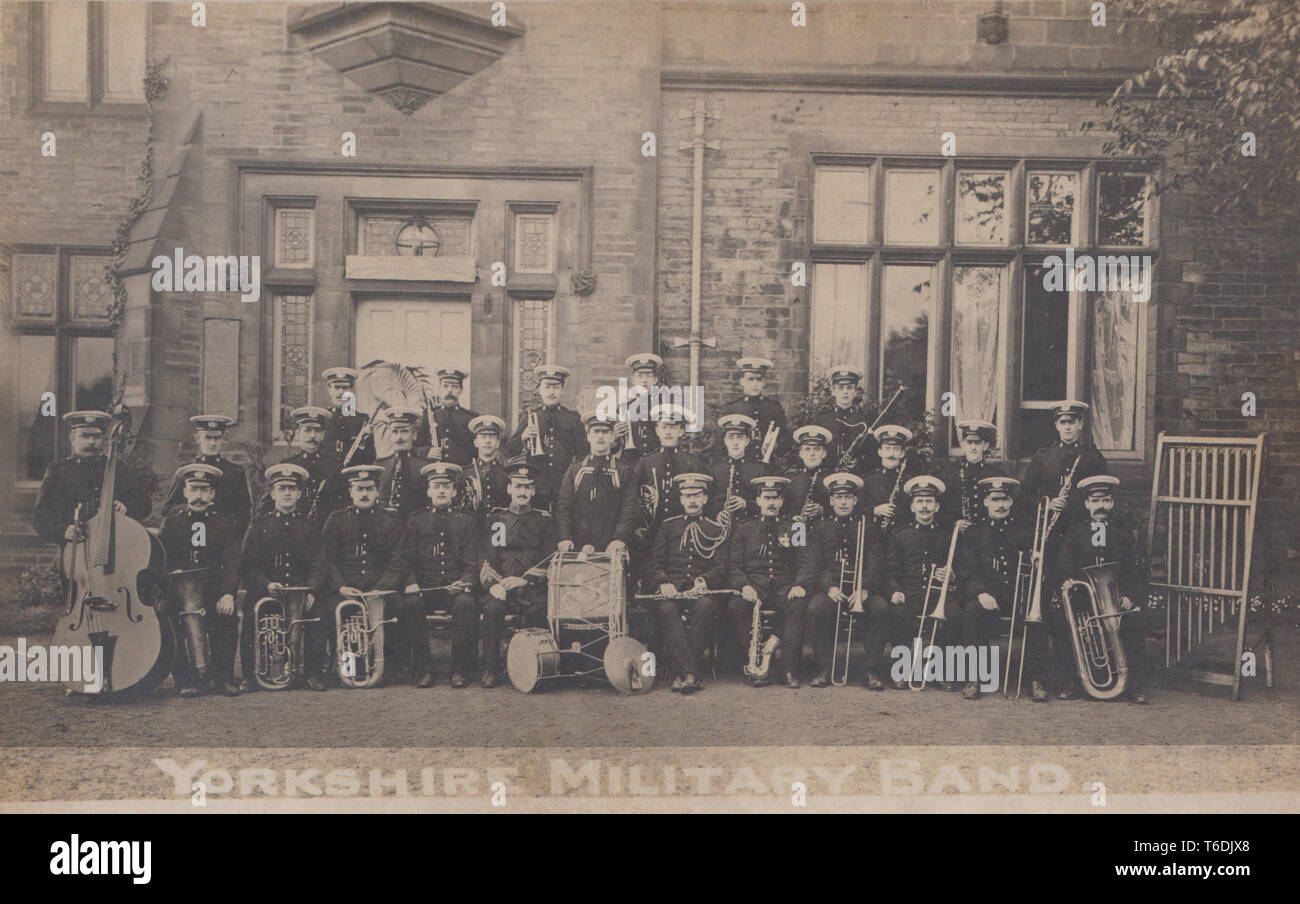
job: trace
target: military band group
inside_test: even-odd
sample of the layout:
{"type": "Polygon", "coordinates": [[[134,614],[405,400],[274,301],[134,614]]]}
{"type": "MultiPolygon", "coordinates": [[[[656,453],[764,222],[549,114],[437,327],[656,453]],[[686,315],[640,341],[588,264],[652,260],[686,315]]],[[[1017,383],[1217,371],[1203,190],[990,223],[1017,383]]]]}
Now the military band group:
{"type": "MultiPolygon", "coordinates": [[[[860,654],[865,687],[906,689],[889,652],[911,644],[935,581],[947,586],[948,608],[936,629],[936,645],[995,643],[1011,615],[1020,562],[1037,553],[1046,577],[1045,612],[1025,626],[1024,667],[1035,702],[1079,696],[1080,686],[1060,586],[1093,565],[1116,562],[1121,607],[1136,612],[1143,595],[1134,535],[1112,522],[1117,481],[1088,437],[1088,405],[1067,399],[1052,406],[1058,440],[1035,454],[1019,481],[990,459],[998,439],[994,424],[972,420],[958,424],[962,456],[931,464],[916,450],[913,432],[899,423],[872,425],[860,402],[862,372],[844,365],[829,373],[834,406],[792,430],[779,401],[765,394],[773,363],[745,357],[737,362],[740,393],[718,411],[711,462],[682,448],[691,413],[671,402],[650,407],[647,418],[611,420],[564,406],[568,370],[551,364],[536,368],[538,399],[511,433],[503,419],[460,406],[463,371],[439,370],[439,405],[430,411],[387,406],[373,418],[355,412],[358,372],[339,366],[323,372],[334,407],[303,406],[292,412],[294,454],[265,470],[265,491],[254,501],[243,469],[221,455],[229,418],[193,416],[198,455],[176,472],[157,530],[171,572],[204,568],[202,589],[213,662],[207,687],[179,647],[172,675],[182,697],[253,690],[254,606],[287,587],[308,587],[302,672],[294,683],[320,692],[337,682],[334,613],[337,602],[385,592],[397,625],[387,634],[391,657],[418,688],[436,684],[426,614],[451,616],[450,686],[498,685],[508,622],[536,628],[547,625],[547,563],[555,553],[605,554],[626,560],[633,633],[651,645],[674,692],[701,690],[704,676],[740,672],[752,659],[759,608],[766,633],[780,638],[776,661],[751,683],[827,687],[837,657],[860,654]],[[843,621],[856,621],[860,653],[840,649],[843,621]],[[1042,543],[1033,536],[1040,501],[1055,526],[1042,543]],[[776,464],[791,451],[799,465],[781,474],[776,464]],[[376,429],[392,450],[376,461],[376,429]]],[[[104,412],[65,414],[73,456],[49,466],[35,507],[34,526],[50,542],[74,541],[104,482],[104,412]]],[[[1120,620],[1129,666],[1127,699],[1142,704],[1140,616],[1120,620]]],[[[114,490],[119,510],[143,521],[151,508],[120,464],[114,490]]],[[[643,353],[627,359],[630,385],[649,395],[663,360],[643,353]]],[[[981,683],[972,676],[938,685],[978,700],[981,683]]],[[[177,619],[175,593],[163,594],[159,609],[177,619]]]]}

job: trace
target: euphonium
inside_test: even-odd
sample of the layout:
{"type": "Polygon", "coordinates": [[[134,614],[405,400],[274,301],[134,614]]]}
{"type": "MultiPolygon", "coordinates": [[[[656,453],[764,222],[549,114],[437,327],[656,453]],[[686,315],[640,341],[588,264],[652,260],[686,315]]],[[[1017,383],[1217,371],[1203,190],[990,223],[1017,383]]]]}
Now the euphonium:
{"type": "Polygon", "coordinates": [[[203,580],[208,568],[170,572],[170,577],[180,603],[179,616],[183,622],[182,638],[191,664],[197,674],[200,685],[206,686],[210,678],[210,645],[204,622],[206,613],[203,603],[203,580]]]}
{"type": "Polygon", "coordinates": [[[1117,602],[1116,575],[1119,565],[1112,562],[1083,568],[1086,580],[1066,579],[1062,588],[1062,603],[1068,623],[1078,672],[1085,691],[1094,699],[1105,700],[1120,696],[1126,689],[1128,669],[1125,652],[1120,638],[1118,619],[1138,609],[1121,611],[1117,602]],[[1090,611],[1076,613],[1071,596],[1075,587],[1082,587],[1088,594],[1090,611]]]}
{"type": "Polygon", "coordinates": [[[337,604],[335,613],[336,633],[337,669],[341,682],[347,687],[366,688],[378,685],[382,679],[384,666],[384,624],[395,622],[396,618],[384,619],[384,598],[396,591],[373,591],[361,595],[361,599],[344,599],[337,604]]]}
{"type": "Polygon", "coordinates": [[[913,690],[923,690],[928,683],[923,664],[926,649],[933,646],[936,638],[939,623],[946,620],[946,600],[951,584],[952,569],[960,530],[959,526],[954,526],[947,557],[944,578],[936,582],[932,567],[923,603],[913,650],[912,671],[909,675],[908,687],[913,690]],[[933,623],[928,644],[923,645],[925,622],[928,617],[933,623]],[[933,612],[929,612],[931,596],[936,587],[938,588],[938,599],[933,612]],[[919,683],[914,676],[919,666],[922,673],[919,683]]]}
{"type": "Polygon", "coordinates": [[[282,690],[290,687],[302,677],[304,663],[304,639],[301,624],[319,622],[319,618],[304,619],[302,615],[306,605],[306,599],[312,587],[281,587],[275,594],[258,600],[254,607],[253,620],[255,630],[253,676],[257,684],[265,690],[282,690]]]}

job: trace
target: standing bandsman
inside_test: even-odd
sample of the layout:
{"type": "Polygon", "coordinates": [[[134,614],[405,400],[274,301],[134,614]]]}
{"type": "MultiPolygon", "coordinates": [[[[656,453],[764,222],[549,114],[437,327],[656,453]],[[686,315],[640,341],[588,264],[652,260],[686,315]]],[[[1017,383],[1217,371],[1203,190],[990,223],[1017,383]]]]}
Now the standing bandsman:
{"type": "MultiPolygon", "coordinates": [[[[1085,477],[1076,484],[1087,516],[1069,523],[1062,542],[1065,576],[1084,581],[1086,567],[1111,563],[1117,564],[1116,583],[1119,611],[1125,613],[1119,620],[1119,633],[1128,667],[1126,695],[1131,702],[1142,705],[1147,702],[1143,689],[1145,625],[1143,611],[1137,604],[1146,599],[1146,588],[1139,569],[1140,547],[1132,532],[1113,517],[1115,504],[1113,492],[1120,482],[1116,476],[1102,474],[1085,477]]],[[[1079,675],[1074,665],[1073,648],[1063,608],[1048,608],[1048,616],[1063,678],[1059,699],[1071,699],[1079,693],[1079,675]]],[[[1087,605],[1081,598],[1073,603],[1076,612],[1087,605]]]]}
{"type": "MultiPolygon", "coordinates": [[[[324,450],[342,463],[369,419],[367,415],[358,412],[358,400],[356,394],[357,371],[346,367],[333,367],[322,373],[332,400],[325,425],[324,450]]],[[[375,452],[373,434],[368,432],[366,437],[361,441],[348,464],[353,465],[375,463],[375,452]]]]}
{"type": "Polygon", "coordinates": [[[500,454],[500,443],[507,430],[504,420],[491,415],[480,415],[472,420],[469,425],[476,452],[470,464],[464,468],[458,502],[461,509],[483,517],[494,508],[508,506],[509,500],[504,463],[500,454]]]}
{"type": "Polygon", "coordinates": [[[828,503],[827,492],[823,479],[834,467],[827,464],[827,449],[832,437],[831,432],[821,426],[809,425],[794,430],[794,441],[798,447],[798,453],[803,467],[794,473],[786,490],[786,511],[790,512],[793,518],[811,524],[823,516],[828,503]]]}
{"type": "MultiPolygon", "coordinates": [[[[296,465],[304,469],[308,474],[299,508],[315,533],[319,532],[329,514],[337,508],[346,505],[346,494],[339,473],[340,461],[325,451],[324,439],[330,415],[327,410],[316,406],[302,406],[292,411],[291,416],[295,422],[293,441],[298,450],[281,463],[296,465]]],[[[265,514],[271,507],[265,503],[258,511],[265,514]]]]}
{"type": "Polygon", "coordinates": [[[395,407],[388,410],[389,437],[393,446],[391,454],[375,461],[382,471],[380,481],[380,506],[404,519],[424,507],[424,478],[420,476],[422,467],[429,462],[417,455],[414,448],[417,426],[422,415],[419,410],[402,407],[395,407]]]}
{"type": "Polygon", "coordinates": [[[561,482],[556,508],[556,520],[559,552],[568,552],[574,548],[612,554],[626,553],[640,516],[639,492],[631,466],[612,458],[610,454],[614,437],[614,423],[602,420],[597,413],[589,413],[583,418],[591,454],[571,463],[561,482]]]}
{"type": "Polygon", "coordinates": [[[753,419],[744,414],[730,414],[719,417],[718,426],[722,433],[727,457],[712,466],[710,473],[716,490],[712,495],[710,517],[716,518],[723,509],[730,511],[733,524],[754,517],[758,511],[756,499],[757,491],[754,478],[767,475],[771,466],[749,459],[747,453],[757,426],[753,419]]]}
{"type": "Polygon", "coordinates": [[[429,457],[453,462],[465,468],[476,454],[470,425],[479,413],[460,407],[459,400],[467,374],[463,371],[455,368],[443,368],[438,371],[440,405],[433,410],[432,418],[437,430],[439,442],[437,448],[430,448],[429,457]]]}
{"type": "Polygon", "coordinates": [[[666,517],[656,535],[648,565],[648,581],[656,587],[661,598],[655,600],[661,629],[673,668],[672,690],[689,694],[704,687],[697,675],[698,663],[706,652],[714,621],[715,599],[706,592],[725,587],[727,575],[726,537],[720,525],[703,516],[712,480],[707,474],[688,472],[677,474],[673,479],[682,514],[666,517]],[[692,626],[688,633],[682,622],[682,608],[691,605],[692,626]],[[683,590],[703,594],[692,601],[676,598],[683,590]]]}
{"type": "Polygon", "coordinates": [[[616,452],[621,460],[634,468],[641,458],[658,450],[660,446],[653,420],[648,416],[651,405],[651,388],[657,384],[659,369],[664,362],[660,356],[650,353],[630,355],[626,360],[626,366],[630,370],[628,400],[628,418],[615,424],[616,452]]]}
{"type": "MultiPolygon", "coordinates": [[[[255,516],[243,538],[239,561],[241,571],[240,586],[245,592],[241,644],[242,692],[254,691],[259,687],[253,679],[256,631],[254,611],[258,601],[275,595],[283,587],[306,586],[310,578],[311,550],[314,530],[307,520],[302,504],[311,477],[305,468],[292,463],[281,463],[267,468],[264,474],[273,506],[272,512],[255,516]]],[[[314,596],[308,595],[304,616],[314,608],[314,596]]]]}
{"type": "MultiPolygon", "coordinates": [[[[108,459],[102,454],[105,430],[112,418],[108,413],[97,411],[74,411],[62,415],[67,426],[72,455],[49,465],[43,478],[33,513],[33,526],[44,541],[50,543],[76,542],[82,535],[75,520],[78,506],[83,523],[97,512],[108,459]]],[[[116,510],[138,520],[148,517],[150,505],[147,495],[140,489],[120,460],[116,464],[114,478],[114,505],[116,510]]]]}
{"type": "Polygon", "coordinates": [[[534,368],[541,405],[525,413],[520,425],[507,447],[510,456],[526,454],[538,472],[536,476],[537,488],[534,506],[551,511],[562,477],[573,460],[586,455],[589,450],[579,412],[561,405],[565,382],[571,373],[566,367],[544,364],[534,368]],[[539,446],[541,454],[533,454],[539,446]]]}
{"type": "Polygon", "coordinates": [[[360,599],[363,593],[376,590],[399,591],[407,570],[402,557],[402,519],[379,506],[379,479],[384,470],[375,464],[344,468],[341,476],[347,481],[351,505],[333,512],[326,521],[314,551],[311,583],[318,601],[324,603],[319,622],[308,626],[308,686],[314,690],[327,690],[326,678],[332,665],[326,659],[327,638],[334,633],[334,609],[343,599],[360,599]]]}
{"type": "Polygon", "coordinates": [[[854,581],[858,568],[858,530],[863,517],[860,512],[863,478],[850,472],[835,472],[824,478],[823,483],[828,492],[830,515],[813,525],[808,535],[804,569],[799,574],[800,583],[817,591],[808,604],[808,622],[812,635],[813,660],[818,672],[809,686],[820,688],[830,686],[830,668],[835,647],[839,640],[836,634],[838,612],[842,603],[852,614],[865,613],[868,598],[881,592],[882,547],[879,532],[875,530],[868,515],[863,543],[861,588],[855,594],[854,581]]]}
{"type": "Polygon", "coordinates": [[[683,451],[678,447],[685,432],[687,413],[682,406],[673,404],[656,405],[651,411],[661,448],[656,452],[643,456],[637,466],[635,473],[642,510],[642,523],[638,533],[643,548],[652,549],[657,531],[666,518],[681,514],[682,510],[679,493],[673,483],[678,474],[702,472],[702,464],[695,454],[683,451]]]}
{"type": "Polygon", "coordinates": [[[536,485],[537,468],[525,458],[519,456],[507,465],[508,485],[511,501],[508,507],[495,509],[488,516],[487,530],[489,539],[479,577],[489,593],[483,604],[483,687],[495,687],[498,682],[505,614],[508,607],[521,611],[524,627],[545,626],[547,609],[546,564],[558,543],[555,522],[550,513],[532,506],[536,485]]]}
{"type": "Polygon", "coordinates": [[[989,519],[984,503],[984,492],[979,483],[985,478],[1006,476],[1001,468],[987,459],[996,442],[996,427],[989,422],[977,420],[963,420],[957,424],[963,455],[960,462],[949,462],[942,476],[948,489],[941,504],[944,520],[950,527],[957,519],[973,524],[986,523],[989,519]]]}
{"type": "Polygon", "coordinates": [[[863,477],[876,468],[878,463],[875,438],[869,433],[870,419],[857,400],[857,396],[863,376],[862,370],[848,365],[839,365],[830,370],[830,390],[834,403],[834,408],[819,415],[811,422],[828,430],[832,435],[828,453],[829,466],[838,471],[846,469],[863,477]],[[841,459],[851,451],[853,461],[842,468],[841,459]]]}
{"type": "MultiPolygon", "coordinates": [[[[240,694],[233,675],[237,636],[234,596],[238,586],[240,539],[231,520],[214,510],[215,488],[222,475],[220,468],[200,463],[193,463],[177,469],[176,478],[182,488],[184,504],[175,508],[165,517],[158,534],[166,553],[167,566],[171,572],[205,569],[202,579],[203,627],[209,638],[212,655],[212,686],[224,695],[233,696],[240,694]]],[[[193,697],[203,692],[195,665],[180,639],[186,636],[185,619],[174,593],[171,608],[173,630],[178,641],[173,676],[182,697],[193,697]]]]}
{"type": "Polygon", "coordinates": [[[462,469],[452,462],[436,461],[423,466],[421,473],[426,480],[430,507],[413,515],[407,522],[404,533],[402,559],[409,571],[405,600],[399,614],[399,629],[412,649],[412,674],[416,676],[416,687],[425,688],[435,685],[435,675],[429,649],[425,609],[431,602],[434,609],[452,611],[452,665],[451,686],[458,689],[466,687],[477,657],[479,612],[475,594],[480,564],[480,523],[476,515],[451,509],[462,469]]]}
{"type": "MultiPolygon", "coordinates": [[[[781,638],[779,672],[787,688],[800,688],[798,674],[803,649],[808,601],[806,586],[798,579],[810,573],[802,565],[807,544],[796,548],[791,539],[791,521],[780,514],[784,500],[782,493],[791,481],[780,476],[758,476],[752,481],[757,493],[759,517],[735,526],[728,542],[731,586],[741,591],[741,596],[732,598],[728,606],[733,637],[742,642],[741,660],[745,661],[752,630],[753,606],[764,606],[775,609],[780,623],[777,635],[781,638]]],[[[754,685],[770,683],[765,678],[754,685]]]]}
{"type": "Polygon", "coordinates": [[[909,446],[913,438],[913,432],[904,426],[892,425],[880,425],[873,433],[877,443],[881,466],[864,478],[863,495],[863,511],[872,516],[883,533],[884,524],[888,523],[891,530],[907,522],[902,506],[904,486],[910,479],[923,473],[923,469],[911,453],[909,446]]]}
{"type": "MultiPolygon", "coordinates": [[[[241,538],[249,522],[252,504],[247,480],[243,467],[222,457],[227,428],[234,422],[231,418],[220,415],[198,415],[191,418],[198,453],[192,461],[216,467],[222,473],[215,483],[215,500],[211,508],[233,522],[241,538]]],[[[165,499],[163,511],[167,511],[184,502],[183,488],[177,479],[165,499]]]]}
{"type": "Polygon", "coordinates": [[[774,463],[789,450],[792,441],[785,413],[780,401],[763,395],[767,376],[774,366],[773,362],[765,358],[747,357],[738,360],[737,365],[741,372],[738,384],[741,390],[741,395],[727,402],[720,411],[720,416],[734,413],[745,414],[757,423],[756,441],[751,444],[749,455],[754,461],[762,458],[762,448],[770,427],[774,425],[780,430],[769,463],[774,463]]]}
{"type": "Polygon", "coordinates": [[[1068,492],[1068,500],[1062,493],[1068,480],[1074,488],[1085,478],[1105,473],[1107,469],[1106,459],[1084,435],[1090,406],[1083,402],[1072,400],[1054,402],[1051,407],[1058,440],[1034,454],[1023,476],[1020,497],[1026,509],[1037,504],[1042,497],[1051,497],[1050,507],[1053,512],[1062,513],[1060,527],[1084,519],[1084,505],[1079,492],[1068,492]]]}

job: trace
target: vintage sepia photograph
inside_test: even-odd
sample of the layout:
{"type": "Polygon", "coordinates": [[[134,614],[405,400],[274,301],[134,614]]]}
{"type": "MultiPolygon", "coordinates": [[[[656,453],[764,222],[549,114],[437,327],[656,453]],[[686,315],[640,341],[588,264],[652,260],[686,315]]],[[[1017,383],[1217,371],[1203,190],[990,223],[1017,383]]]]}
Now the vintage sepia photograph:
{"type": "MultiPolygon", "coordinates": [[[[1300,809],[1300,240],[1300,9],[1293,0],[505,0],[501,2],[11,2],[0,3],[0,421],[0,813],[19,814],[726,813],[1293,813],[1300,809]]],[[[107,870],[86,830],[45,857],[54,876],[107,870]]],[[[1245,853],[1203,865],[1249,836],[1224,832],[1226,848],[1179,848],[1186,869],[1239,869],[1245,853]]]]}

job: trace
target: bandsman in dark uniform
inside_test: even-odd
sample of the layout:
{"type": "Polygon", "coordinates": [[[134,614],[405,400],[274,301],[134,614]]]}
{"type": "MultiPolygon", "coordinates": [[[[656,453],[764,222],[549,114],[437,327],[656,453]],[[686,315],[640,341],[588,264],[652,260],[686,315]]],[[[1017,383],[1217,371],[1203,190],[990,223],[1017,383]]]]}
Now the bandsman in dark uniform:
{"type": "Polygon", "coordinates": [[[729,414],[719,418],[718,427],[722,434],[727,458],[713,465],[709,472],[716,490],[711,497],[709,516],[716,519],[724,508],[728,510],[733,524],[755,517],[758,512],[756,486],[753,482],[754,478],[768,475],[772,467],[759,461],[750,460],[747,453],[757,426],[753,418],[740,414],[729,414]]]}
{"type": "Polygon", "coordinates": [[[508,506],[509,497],[503,459],[500,453],[501,440],[507,430],[504,420],[491,415],[480,415],[472,420],[469,425],[476,452],[473,460],[462,471],[462,487],[457,499],[459,509],[483,516],[495,508],[508,506]]]}
{"type": "Polygon", "coordinates": [[[639,520],[639,494],[632,467],[611,457],[614,434],[614,422],[603,420],[597,413],[588,413],[583,420],[591,453],[570,465],[560,485],[556,511],[556,521],[559,552],[568,552],[575,549],[613,554],[626,554],[639,520]]]}
{"type": "MultiPolygon", "coordinates": [[[[1143,682],[1145,651],[1144,610],[1138,605],[1146,600],[1146,583],[1140,571],[1141,550],[1134,534],[1114,517],[1114,490],[1121,481],[1112,475],[1102,474],[1083,478],[1076,484],[1086,512],[1085,518],[1069,523],[1062,543],[1067,577],[1085,581],[1087,567],[1115,562],[1119,612],[1128,613],[1119,618],[1119,632],[1128,668],[1126,696],[1131,703],[1147,703],[1143,682]]],[[[1063,608],[1049,608],[1048,614],[1063,678],[1059,699],[1071,699],[1079,694],[1079,679],[1063,608]]],[[[1077,587],[1072,598],[1076,612],[1088,610],[1086,592],[1077,587]]]]}
{"type": "Polygon", "coordinates": [[[620,419],[615,426],[615,451],[621,461],[635,468],[641,458],[658,450],[660,446],[654,423],[649,414],[651,404],[651,389],[657,384],[659,371],[664,361],[660,356],[650,353],[629,355],[625,363],[629,370],[627,414],[626,419],[620,419]]]}
{"type": "Polygon", "coordinates": [[[555,521],[549,512],[531,507],[535,491],[537,468],[522,456],[511,461],[506,468],[511,501],[508,507],[495,509],[489,514],[487,527],[488,535],[480,578],[489,595],[484,599],[482,625],[484,672],[481,681],[484,687],[496,687],[500,669],[502,636],[507,608],[521,611],[524,627],[541,627],[546,624],[547,606],[546,567],[558,544],[555,521]]]}
{"type": "MultiPolygon", "coordinates": [[[[185,501],[166,516],[158,533],[164,547],[169,572],[205,569],[202,580],[203,622],[211,650],[211,687],[228,697],[240,694],[233,675],[237,636],[234,595],[238,587],[240,539],[231,520],[214,510],[215,488],[222,474],[219,468],[201,463],[183,465],[176,474],[185,501]]],[[[173,587],[172,600],[168,608],[177,641],[173,677],[182,697],[193,697],[205,691],[185,643],[186,628],[180,602],[173,587]]]]}
{"type": "Polygon", "coordinates": [[[392,452],[374,463],[382,469],[380,480],[380,506],[403,520],[423,508],[425,480],[421,475],[421,468],[429,462],[417,454],[414,448],[417,426],[422,415],[417,409],[394,407],[387,411],[388,436],[392,444],[392,452]]]}
{"type": "Polygon", "coordinates": [[[983,502],[984,494],[979,484],[985,478],[1006,476],[1002,468],[987,460],[996,442],[996,427],[989,422],[977,420],[962,420],[957,426],[963,453],[961,461],[948,463],[942,475],[947,488],[942,504],[943,520],[949,527],[959,519],[972,524],[988,523],[989,517],[983,502]]]}
{"type": "Polygon", "coordinates": [[[429,457],[453,462],[465,468],[476,454],[470,424],[478,416],[477,412],[461,407],[459,401],[467,375],[464,371],[454,368],[443,368],[438,371],[440,405],[432,411],[439,441],[437,449],[430,448],[429,457]]]}
{"type": "Polygon", "coordinates": [[[672,690],[689,694],[704,687],[698,676],[699,663],[706,651],[713,626],[716,600],[706,592],[726,587],[727,576],[726,537],[721,525],[704,516],[711,479],[707,474],[688,472],[677,474],[673,479],[682,514],[666,517],[655,537],[655,542],[648,564],[648,582],[657,588],[660,598],[654,601],[673,672],[672,690]],[[682,610],[691,607],[692,624],[689,633],[682,622],[682,610]],[[683,590],[706,594],[692,600],[675,598],[683,590]]]}
{"type": "Polygon", "coordinates": [[[326,656],[327,639],[334,634],[334,609],[343,599],[360,599],[363,593],[376,590],[400,591],[408,568],[402,558],[402,518],[379,506],[379,479],[383,469],[376,465],[354,465],[343,470],[342,477],[347,482],[351,504],[332,513],[326,521],[314,551],[311,583],[319,604],[324,604],[319,623],[308,626],[308,686],[314,690],[327,690],[326,678],[332,667],[326,656]]]}
{"type": "MultiPolygon", "coordinates": [[[[108,413],[97,411],[74,411],[62,416],[68,430],[72,456],[49,464],[43,478],[33,513],[33,526],[44,541],[50,543],[74,542],[82,536],[76,522],[78,505],[82,524],[97,512],[102,491],[107,459],[103,454],[104,432],[112,417],[108,413]]],[[[150,510],[149,498],[137,486],[126,468],[119,459],[116,463],[114,478],[114,503],[117,510],[137,520],[146,519],[150,510]]]]}
{"type": "Polygon", "coordinates": [[[551,511],[562,477],[574,459],[584,457],[589,451],[583,426],[578,412],[560,404],[570,370],[556,365],[544,364],[534,368],[540,404],[525,412],[518,428],[508,444],[507,450],[511,456],[526,455],[537,471],[534,507],[551,511]],[[534,454],[535,448],[540,448],[540,454],[534,454]]]}
{"type": "Polygon", "coordinates": [[[828,492],[829,515],[812,526],[808,533],[805,566],[811,573],[801,572],[799,581],[815,593],[808,605],[808,623],[812,634],[813,662],[818,671],[809,686],[820,688],[830,686],[830,668],[838,638],[835,634],[841,603],[853,614],[864,614],[869,597],[882,592],[882,546],[879,534],[867,517],[867,530],[864,538],[861,588],[855,595],[853,587],[858,565],[858,531],[862,516],[859,511],[863,478],[851,472],[835,472],[824,478],[823,483],[828,492]]]}
{"type": "MultiPolygon", "coordinates": [[[[677,474],[702,472],[703,467],[698,455],[680,450],[679,444],[685,432],[687,413],[682,406],[673,404],[656,405],[650,412],[661,447],[657,452],[642,456],[636,468],[636,478],[641,506],[641,525],[638,529],[638,542],[643,550],[652,549],[658,529],[665,519],[682,514],[680,495],[674,483],[677,474]]],[[[643,569],[652,563],[642,554],[643,569]]]]}
{"type": "MultiPolygon", "coordinates": [[[[356,439],[370,421],[367,415],[358,411],[358,401],[356,393],[357,371],[346,367],[334,367],[324,371],[322,375],[326,383],[331,399],[331,406],[324,426],[325,432],[323,450],[337,459],[340,463],[344,462],[356,439]]],[[[354,465],[375,463],[374,433],[367,431],[347,465],[354,465]]]]}
{"type": "Polygon", "coordinates": [[[794,430],[794,441],[797,445],[802,468],[794,473],[786,490],[786,510],[792,513],[792,517],[811,525],[822,517],[828,504],[827,490],[823,482],[825,476],[833,470],[833,466],[827,463],[827,452],[832,432],[820,426],[808,425],[794,430]]]}
{"type": "MultiPolygon", "coordinates": [[[[788,478],[772,475],[753,478],[759,510],[757,518],[735,525],[728,543],[731,587],[741,591],[741,596],[731,598],[728,606],[733,636],[742,642],[741,660],[746,661],[753,621],[753,606],[775,609],[778,624],[773,632],[780,638],[779,661],[771,665],[789,689],[801,687],[798,675],[802,656],[809,599],[806,586],[800,581],[811,572],[803,565],[807,543],[797,547],[792,541],[790,520],[782,516],[783,492],[790,482],[788,478]]],[[[770,683],[770,679],[755,680],[755,686],[770,683]]]]}
{"type": "Polygon", "coordinates": [[[829,466],[836,471],[846,470],[864,477],[876,468],[879,462],[875,439],[869,432],[870,420],[857,398],[863,372],[857,368],[847,365],[838,365],[830,370],[830,390],[835,406],[819,415],[811,422],[828,430],[832,435],[827,456],[829,466]],[[844,466],[840,460],[851,451],[852,462],[844,466]]]}
{"type": "Polygon", "coordinates": [[[768,463],[774,463],[790,449],[792,441],[785,412],[779,401],[764,394],[767,376],[774,366],[773,362],[765,358],[749,357],[737,360],[737,366],[741,372],[738,384],[741,390],[741,395],[728,401],[719,412],[719,416],[736,413],[745,414],[757,423],[756,440],[751,445],[749,455],[754,460],[762,460],[762,448],[770,426],[774,425],[780,430],[768,463]]]}
{"type": "MultiPolygon", "coordinates": [[[[1064,512],[1058,528],[1084,519],[1085,512],[1081,494],[1071,491],[1068,501],[1060,495],[1068,477],[1075,488],[1081,479],[1107,472],[1107,461],[1086,436],[1086,430],[1089,407],[1085,402],[1065,400],[1051,404],[1058,441],[1041,449],[1032,457],[1022,478],[1020,498],[1026,511],[1043,497],[1051,497],[1050,507],[1053,512],[1064,512]]],[[[1049,549],[1054,548],[1059,532],[1055,531],[1049,549]]]]}
{"type": "MultiPolygon", "coordinates": [[[[315,533],[319,532],[330,512],[347,505],[346,486],[339,473],[340,461],[325,450],[324,441],[329,412],[317,406],[302,406],[292,411],[291,416],[295,422],[293,441],[298,451],[284,459],[282,464],[292,464],[304,469],[308,475],[299,504],[299,509],[315,533]]],[[[269,512],[273,507],[269,495],[259,509],[261,513],[269,512]]]]}
{"type": "Polygon", "coordinates": [[[891,530],[907,522],[903,488],[909,480],[924,473],[923,467],[916,459],[909,447],[913,439],[912,431],[900,425],[880,425],[874,432],[881,466],[864,478],[862,510],[871,515],[882,532],[887,522],[891,530]]]}
{"type": "MultiPolygon", "coordinates": [[[[311,546],[315,531],[307,519],[301,502],[311,477],[305,468],[291,463],[281,463],[267,468],[264,474],[274,510],[253,518],[244,537],[240,552],[241,588],[245,593],[241,640],[242,692],[256,691],[259,687],[254,679],[256,630],[254,611],[259,600],[275,597],[277,591],[284,587],[307,586],[311,576],[311,546]]],[[[318,617],[313,596],[309,594],[302,616],[318,617]]]]}
{"type": "MultiPolygon", "coordinates": [[[[212,509],[232,521],[241,537],[248,526],[252,505],[248,483],[243,467],[224,458],[222,452],[228,427],[234,422],[231,418],[220,415],[199,415],[191,417],[198,453],[192,461],[216,467],[221,473],[215,484],[216,494],[212,509]]],[[[182,486],[175,479],[164,503],[163,512],[169,511],[185,501],[182,486]]]]}
{"type": "Polygon", "coordinates": [[[403,605],[399,613],[399,629],[412,650],[412,674],[416,676],[416,687],[425,688],[435,685],[435,674],[428,644],[426,608],[452,612],[452,665],[451,686],[458,689],[466,687],[477,657],[479,612],[476,593],[480,563],[480,523],[474,514],[452,510],[462,469],[452,462],[438,461],[424,465],[420,472],[426,480],[430,507],[413,515],[407,522],[404,534],[403,562],[409,570],[403,605]]]}
{"type": "MultiPolygon", "coordinates": [[[[1002,618],[1011,616],[1017,581],[1017,569],[1022,552],[1028,562],[1032,544],[1032,524],[1025,524],[1014,511],[1014,497],[1020,481],[1005,476],[991,476],[980,479],[977,490],[981,496],[985,518],[964,531],[959,544],[958,569],[964,576],[961,610],[961,643],[965,646],[985,647],[1000,631],[1002,618]]],[[[1025,624],[1024,670],[1031,680],[1032,700],[1045,703],[1049,698],[1044,683],[1044,641],[1041,624],[1025,624]]],[[[963,698],[973,701],[981,696],[979,680],[969,680],[963,690],[963,698]]],[[[1021,612],[1017,618],[1017,634],[1021,633],[1021,617],[1027,613],[1021,612]]]]}

